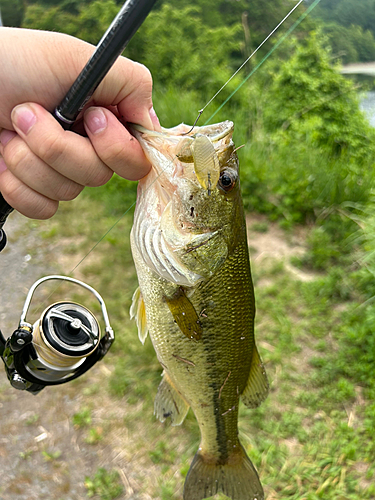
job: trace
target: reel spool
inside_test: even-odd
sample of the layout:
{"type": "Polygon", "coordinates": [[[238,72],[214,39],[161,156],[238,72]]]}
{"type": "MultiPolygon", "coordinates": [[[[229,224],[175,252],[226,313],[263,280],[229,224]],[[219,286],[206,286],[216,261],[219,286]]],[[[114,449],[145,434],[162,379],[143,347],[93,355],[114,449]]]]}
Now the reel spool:
{"type": "Polygon", "coordinates": [[[47,385],[56,385],[67,382],[83,374],[107,353],[114,340],[114,334],[109,322],[107,311],[103,300],[96,290],[81,281],[68,277],[53,275],[40,279],[33,285],[28,293],[21,316],[18,328],[6,342],[0,331],[0,354],[5,364],[5,368],[11,384],[15,388],[28,391],[36,394],[47,385]],[[71,282],[85,288],[95,295],[100,304],[105,325],[105,334],[101,339],[99,323],[93,313],[83,306],[74,302],[66,301],[53,304],[48,307],[37,321],[32,325],[25,320],[35,289],[42,283],[51,279],[71,282]]]}

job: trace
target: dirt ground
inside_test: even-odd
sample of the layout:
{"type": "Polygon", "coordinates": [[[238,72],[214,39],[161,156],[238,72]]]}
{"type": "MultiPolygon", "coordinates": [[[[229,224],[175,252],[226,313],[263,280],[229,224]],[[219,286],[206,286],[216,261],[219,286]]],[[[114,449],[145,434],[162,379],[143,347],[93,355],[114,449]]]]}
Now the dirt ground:
{"type": "MultiPolygon", "coordinates": [[[[79,442],[79,436],[71,424],[71,418],[79,406],[79,396],[68,387],[46,388],[37,396],[13,389],[8,382],[5,372],[1,367],[0,376],[0,420],[1,424],[0,441],[0,500],[62,499],[67,500],[76,500],[86,498],[83,482],[85,475],[84,471],[91,472],[100,462],[97,451],[79,442]],[[62,455],[58,465],[52,458],[57,449],[62,455]]],[[[48,253],[54,250],[40,240],[37,230],[27,229],[27,238],[24,237],[25,220],[19,214],[12,214],[5,225],[10,240],[0,259],[1,293],[0,312],[0,326],[4,336],[8,337],[17,326],[26,292],[33,283],[42,276],[57,271],[45,257],[48,253]]]]}
{"type": "MultiPolygon", "coordinates": [[[[81,409],[83,392],[98,379],[102,380],[111,373],[105,364],[98,363],[90,372],[78,381],[52,388],[46,388],[37,396],[13,389],[8,382],[4,370],[0,367],[0,500],[82,500],[88,498],[84,484],[85,476],[93,476],[99,467],[118,470],[125,491],[120,498],[128,500],[151,500],[150,496],[142,492],[135,459],[126,455],[126,451],[118,449],[116,436],[121,432],[121,420],[127,410],[101,392],[99,395],[94,416],[98,425],[112,414],[117,432],[112,432],[107,439],[95,446],[86,443],[82,429],[75,428],[72,422],[73,415],[81,409]]],[[[38,229],[30,228],[20,214],[12,214],[5,226],[10,237],[9,245],[0,257],[1,298],[0,305],[0,327],[5,337],[9,336],[17,326],[26,292],[33,283],[42,276],[60,271],[57,267],[59,249],[52,246],[39,237],[38,229]]],[[[312,278],[289,264],[289,257],[303,253],[303,235],[286,242],[284,233],[276,226],[270,225],[267,232],[261,233],[250,229],[254,223],[264,223],[264,219],[254,215],[249,222],[249,243],[252,253],[252,266],[257,265],[267,259],[284,260],[287,267],[297,279],[307,280],[312,278]]],[[[71,268],[63,270],[68,272],[71,268]]]]}

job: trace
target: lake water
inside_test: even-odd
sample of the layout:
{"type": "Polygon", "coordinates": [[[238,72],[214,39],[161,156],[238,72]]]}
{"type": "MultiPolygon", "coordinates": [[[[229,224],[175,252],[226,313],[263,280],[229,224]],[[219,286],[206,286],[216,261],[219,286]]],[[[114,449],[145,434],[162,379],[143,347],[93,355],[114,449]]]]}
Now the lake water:
{"type": "Polygon", "coordinates": [[[375,126],[375,91],[369,91],[371,92],[367,92],[365,96],[361,99],[360,105],[361,109],[365,112],[369,119],[370,123],[374,128],[375,126]]]}

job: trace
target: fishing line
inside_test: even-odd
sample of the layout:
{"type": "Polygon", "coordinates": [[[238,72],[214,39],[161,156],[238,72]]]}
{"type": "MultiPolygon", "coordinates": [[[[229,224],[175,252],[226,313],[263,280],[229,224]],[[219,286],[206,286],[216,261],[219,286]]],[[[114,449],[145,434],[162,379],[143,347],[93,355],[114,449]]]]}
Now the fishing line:
{"type": "MultiPolygon", "coordinates": [[[[127,209],[117,220],[100,238],[86,254],[81,259],[71,270],[66,276],[72,277],[75,271],[83,262],[98,246],[106,237],[117,225],[130,211],[135,205],[137,201],[134,201],[127,209]]],[[[49,303],[49,299],[62,287],[63,283],[59,283],[47,296],[42,302],[39,307],[34,310],[35,315],[39,313],[43,307],[43,304],[49,303]]],[[[163,174],[164,170],[157,177],[149,187],[148,189],[151,188],[152,184],[163,174]]]]}
{"type": "MultiPolygon", "coordinates": [[[[236,88],[228,97],[218,108],[203,125],[207,125],[211,120],[227,103],[234,95],[262,65],[273,53],[285,40],[298,26],[310,13],[320,2],[322,0],[315,0],[301,16],[277,42],[274,46],[250,73],[243,80],[236,88]]],[[[231,78],[242,68],[247,61],[236,71],[236,72],[231,78]]],[[[212,98],[202,111],[212,102],[213,98],[212,98]]],[[[199,118],[202,114],[199,110],[199,118]]],[[[221,88],[220,90],[214,97],[222,90],[221,88]]],[[[198,121],[197,119],[195,123],[198,121]]]]}
{"type": "Polygon", "coordinates": [[[269,34],[253,52],[232,75],[208,102],[199,112],[199,117],[203,112],[209,105],[229,83],[241,70],[258,51],[273,35],[299,6],[304,0],[299,0],[299,1],[282,20],[269,34]]]}
{"type": "MultiPolygon", "coordinates": [[[[205,125],[209,123],[212,118],[216,115],[233,96],[285,40],[296,28],[310,13],[320,2],[322,0],[315,0],[291,27],[280,39],[261,61],[237,87],[210,117],[204,124],[205,125]]],[[[271,37],[299,6],[304,0],[300,0],[275,28],[270,33],[263,41],[243,63],[229,79],[208,102],[199,112],[198,116],[194,123],[193,129],[204,111],[218,95],[238,73],[255,54],[271,37]]],[[[135,206],[136,202],[135,200],[124,213],[119,218],[102,236],[80,261],[72,268],[68,275],[71,277],[76,270],[98,246],[114,228],[130,211],[135,206]]],[[[61,283],[55,287],[44,301],[45,302],[50,299],[53,294],[63,285],[61,283]]],[[[157,181],[164,172],[164,169],[154,180],[147,189],[151,188],[153,184],[157,181]]],[[[39,312],[42,306],[38,307],[39,312]]]]}
{"type": "Polygon", "coordinates": [[[298,2],[282,20],[268,35],[261,43],[251,54],[232,75],[207,103],[203,108],[198,111],[198,115],[192,126],[190,130],[182,135],[186,135],[192,132],[204,111],[210,104],[242,69],[258,51],[273,35],[282,25],[298,7],[304,0],[299,0],[298,2]]]}

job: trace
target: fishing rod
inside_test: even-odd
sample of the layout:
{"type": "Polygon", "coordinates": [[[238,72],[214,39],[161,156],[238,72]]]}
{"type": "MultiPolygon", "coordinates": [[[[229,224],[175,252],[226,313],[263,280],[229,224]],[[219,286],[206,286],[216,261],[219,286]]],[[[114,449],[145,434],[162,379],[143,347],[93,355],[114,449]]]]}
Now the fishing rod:
{"type": "MultiPolygon", "coordinates": [[[[3,360],[8,378],[13,387],[36,394],[46,386],[62,384],[72,380],[83,374],[106,355],[114,340],[114,332],[110,325],[105,303],[97,291],[88,285],[78,280],[64,276],[54,275],[42,278],[33,284],[28,293],[18,327],[6,341],[0,329],[0,356],[3,360]],[[87,308],[74,302],[66,301],[50,305],[34,323],[29,323],[26,318],[35,289],[49,280],[63,281],[83,287],[94,295],[100,304],[105,326],[105,334],[101,338],[98,320],[87,308]]],[[[91,97],[98,86],[150,12],[156,0],[127,0],[103,36],[89,60],[59,105],[55,108],[53,115],[65,130],[71,129],[80,113],[91,97]]],[[[0,193],[0,252],[5,248],[7,241],[3,227],[9,215],[13,210],[0,193]]]]}

